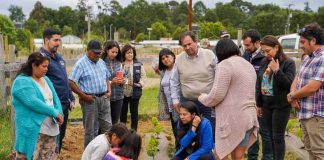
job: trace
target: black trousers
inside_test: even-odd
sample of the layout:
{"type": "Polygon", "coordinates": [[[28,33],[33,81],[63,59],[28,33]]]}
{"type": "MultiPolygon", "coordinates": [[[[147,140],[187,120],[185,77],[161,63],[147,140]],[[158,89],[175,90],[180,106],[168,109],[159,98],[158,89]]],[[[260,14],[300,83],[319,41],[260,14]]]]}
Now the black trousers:
{"type": "Polygon", "coordinates": [[[123,102],[120,118],[120,120],[121,122],[126,124],[127,123],[127,119],[128,107],[129,105],[131,116],[131,128],[135,130],[137,130],[138,124],[138,112],[139,100],[141,99],[137,98],[133,99],[132,97],[124,97],[123,102]]]}
{"type": "Polygon", "coordinates": [[[110,102],[111,112],[111,116],[112,124],[118,123],[120,118],[122,107],[123,103],[123,99],[119,99],[121,100],[111,101],[110,102]]]}
{"type": "Polygon", "coordinates": [[[62,107],[64,116],[64,120],[63,124],[59,126],[60,131],[59,138],[58,146],[59,148],[59,152],[60,154],[61,150],[63,142],[62,142],[65,136],[66,129],[67,127],[67,123],[69,115],[69,110],[70,104],[62,104],[62,107]]]}
{"type": "Polygon", "coordinates": [[[285,152],[285,130],[289,119],[291,108],[292,107],[275,108],[267,106],[262,108],[265,121],[265,125],[268,129],[270,132],[271,141],[272,145],[273,153],[274,160],[284,160],[285,152]]]}

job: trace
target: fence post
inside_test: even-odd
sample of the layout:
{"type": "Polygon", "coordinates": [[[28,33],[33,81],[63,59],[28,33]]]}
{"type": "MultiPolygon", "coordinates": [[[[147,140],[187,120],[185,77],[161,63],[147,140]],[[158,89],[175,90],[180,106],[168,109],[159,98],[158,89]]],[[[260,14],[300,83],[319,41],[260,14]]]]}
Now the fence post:
{"type": "Polygon", "coordinates": [[[4,44],[4,43],[2,34],[1,36],[0,34],[0,109],[4,109],[6,106],[6,97],[5,99],[6,93],[6,88],[5,71],[4,67],[5,61],[4,44]]]}
{"type": "MultiPolygon", "coordinates": [[[[15,118],[14,120],[15,114],[14,108],[15,107],[11,106],[11,127],[12,143],[14,146],[15,142],[15,118]]],[[[15,46],[13,45],[9,45],[9,63],[11,64],[15,64],[16,62],[15,46]]],[[[11,87],[8,88],[11,88],[12,86],[13,82],[16,76],[17,71],[13,68],[10,68],[10,85],[11,87]]],[[[8,96],[7,100],[9,100],[11,104],[11,92],[10,90],[6,93],[8,93],[7,98],[8,96]]]]}

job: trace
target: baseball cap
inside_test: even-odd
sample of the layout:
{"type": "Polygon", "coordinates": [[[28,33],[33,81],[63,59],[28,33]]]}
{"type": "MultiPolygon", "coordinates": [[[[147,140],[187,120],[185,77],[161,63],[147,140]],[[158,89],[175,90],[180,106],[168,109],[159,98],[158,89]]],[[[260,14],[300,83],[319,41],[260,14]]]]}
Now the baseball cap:
{"type": "Polygon", "coordinates": [[[220,35],[221,38],[228,37],[230,37],[230,34],[226,31],[222,31],[220,35]]]}
{"type": "Polygon", "coordinates": [[[88,42],[87,49],[92,51],[96,53],[102,52],[102,48],[100,42],[96,40],[92,40],[88,42]]]}

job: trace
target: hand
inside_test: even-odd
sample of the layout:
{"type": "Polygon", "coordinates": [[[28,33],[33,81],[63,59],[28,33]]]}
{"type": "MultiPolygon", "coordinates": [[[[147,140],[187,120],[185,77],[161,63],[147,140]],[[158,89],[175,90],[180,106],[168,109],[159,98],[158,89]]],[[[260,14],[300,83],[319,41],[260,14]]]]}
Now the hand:
{"type": "Polygon", "coordinates": [[[114,77],[111,82],[113,84],[118,84],[118,80],[117,77],[114,77]]]}
{"type": "Polygon", "coordinates": [[[257,108],[257,115],[258,117],[262,117],[262,108],[258,107],[257,108]]]}
{"type": "Polygon", "coordinates": [[[87,102],[92,102],[94,99],[95,98],[91,95],[86,95],[81,98],[81,99],[87,102]]]}
{"type": "Polygon", "coordinates": [[[272,71],[278,71],[279,69],[279,63],[278,59],[274,60],[272,57],[272,59],[268,66],[272,71]]]}
{"type": "Polygon", "coordinates": [[[196,115],[193,120],[192,123],[192,125],[198,127],[199,123],[200,125],[201,119],[200,117],[196,115]]]}
{"type": "Polygon", "coordinates": [[[70,101],[70,103],[69,110],[72,111],[75,109],[75,101],[70,101]]]}
{"type": "Polygon", "coordinates": [[[297,100],[293,100],[291,103],[291,105],[294,109],[295,108],[299,110],[301,108],[300,105],[297,100]]]}
{"type": "Polygon", "coordinates": [[[109,91],[106,93],[106,97],[109,98],[111,97],[111,91],[109,91]]]}
{"type": "Polygon", "coordinates": [[[119,78],[114,77],[118,80],[117,81],[116,83],[119,84],[124,84],[125,83],[125,79],[123,78],[118,79],[119,78]]]}
{"type": "Polygon", "coordinates": [[[59,125],[62,125],[64,121],[63,116],[59,113],[57,117],[56,118],[58,121],[59,125]]]}
{"type": "Polygon", "coordinates": [[[180,111],[180,104],[178,102],[177,104],[173,104],[173,108],[178,114],[180,111]]]}
{"type": "Polygon", "coordinates": [[[287,101],[290,103],[295,100],[292,98],[292,92],[288,93],[290,94],[287,94],[287,101]]]}

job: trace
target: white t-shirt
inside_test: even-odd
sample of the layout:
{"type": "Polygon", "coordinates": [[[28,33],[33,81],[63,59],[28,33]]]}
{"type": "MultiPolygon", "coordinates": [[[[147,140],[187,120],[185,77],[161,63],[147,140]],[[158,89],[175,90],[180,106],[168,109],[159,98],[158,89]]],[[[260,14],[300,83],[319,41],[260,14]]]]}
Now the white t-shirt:
{"type": "Polygon", "coordinates": [[[102,135],[99,135],[88,144],[82,155],[82,156],[81,160],[102,160],[103,158],[108,152],[111,148],[111,146],[107,139],[105,134],[100,134],[102,135]]]}

